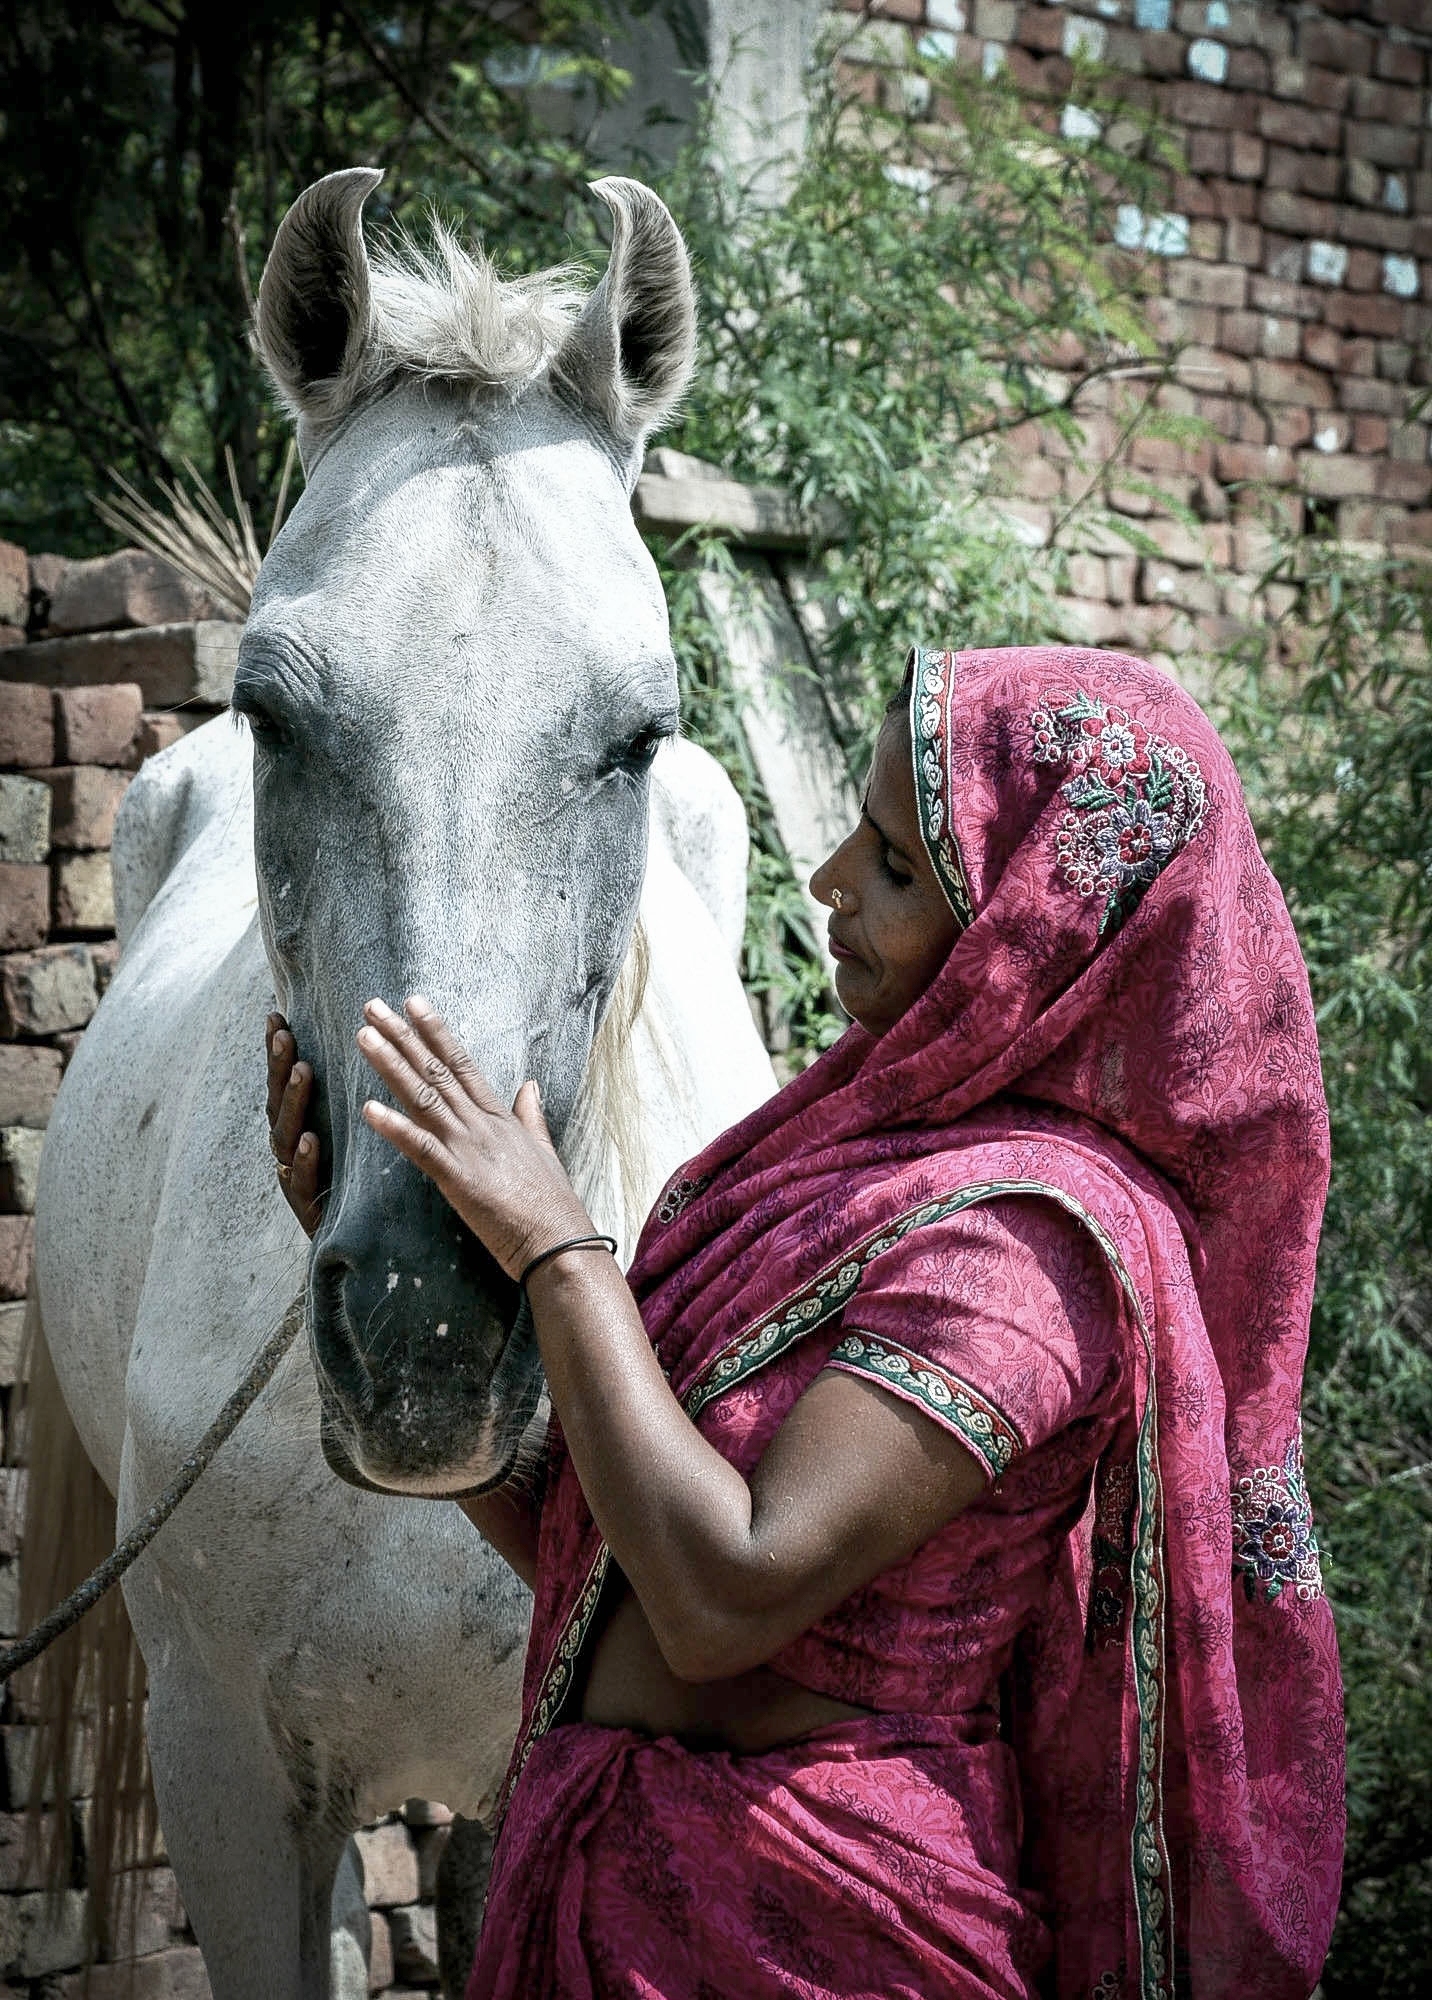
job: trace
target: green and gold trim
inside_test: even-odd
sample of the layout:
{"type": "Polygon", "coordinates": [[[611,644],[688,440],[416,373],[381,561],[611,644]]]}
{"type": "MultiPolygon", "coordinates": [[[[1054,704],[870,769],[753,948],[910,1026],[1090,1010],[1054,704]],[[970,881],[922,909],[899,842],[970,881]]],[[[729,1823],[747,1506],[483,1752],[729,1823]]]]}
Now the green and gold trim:
{"type": "Polygon", "coordinates": [[[974,922],[974,907],[952,819],[948,785],[951,710],[956,683],[956,655],[949,651],[928,651],[912,648],[911,731],[914,778],[922,834],[938,881],[962,930],[974,922]]]}
{"type": "Polygon", "coordinates": [[[865,1376],[925,1410],[944,1427],[951,1430],[997,1480],[1024,1445],[1016,1428],[991,1401],[962,1379],[914,1351],[861,1330],[851,1330],[835,1344],[829,1361],[842,1369],[865,1376]]]}

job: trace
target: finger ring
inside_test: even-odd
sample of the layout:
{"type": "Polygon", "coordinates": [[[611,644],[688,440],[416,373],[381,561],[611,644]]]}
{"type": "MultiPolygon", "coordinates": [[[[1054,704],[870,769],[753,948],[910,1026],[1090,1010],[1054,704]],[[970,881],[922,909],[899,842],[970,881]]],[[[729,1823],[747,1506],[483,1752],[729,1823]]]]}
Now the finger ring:
{"type": "Polygon", "coordinates": [[[281,1184],[286,1186],[290,1183],[293,1170],[291,1166],[280,1163],[277,1166],[277,1174],[281,1184]]]}

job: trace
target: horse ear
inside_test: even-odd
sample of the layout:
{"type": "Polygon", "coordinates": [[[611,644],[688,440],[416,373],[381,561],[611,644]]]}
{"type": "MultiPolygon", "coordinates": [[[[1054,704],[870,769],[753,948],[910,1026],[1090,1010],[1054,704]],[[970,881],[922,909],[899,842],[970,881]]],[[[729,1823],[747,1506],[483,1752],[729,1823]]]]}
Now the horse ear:
{"type": "Polygon", "coordinates": [[[681,233],[663,202],[650,189],[630,179],[609,177],[591,184],[593,191],[611,210],[613,235],[608,267],[553,361],[553,373],[603,419],[623,449],[636,454],[647,435],[669,416],[691,377],[695,345],[695,303],[688,256],[681,233]]]}
{"type": "Polygon", "coordinates": [[[255,319],[258,349],[277,386],[296,416],[318,426],[340,414],[345,400],[342,387],[357,365],[371,326],[370,272],[362,229],[362,207],[384,176],[379,169],[351,168],[325,176],[301,192],[280,223],[261,281],[255,319]]]}

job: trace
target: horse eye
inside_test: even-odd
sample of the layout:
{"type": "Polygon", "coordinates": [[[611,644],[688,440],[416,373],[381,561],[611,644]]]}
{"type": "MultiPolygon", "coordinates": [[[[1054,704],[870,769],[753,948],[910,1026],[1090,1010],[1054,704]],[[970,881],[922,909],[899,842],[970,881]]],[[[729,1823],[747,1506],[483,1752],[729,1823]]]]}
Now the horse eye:
{"type": "Polygon", "coordinates": [[[289,733],[270,711],[253,697],[236,691],[231,703],[234,715],[247,723],[255,741],[267,747],[280,747],[290,740],[289,733]]]}
{"type": "Polygon", "coordinates": [[[630,742],[625,753],[626,761],[634,766],[645,767],[651,763],[663,739],[662,733],[654,728],[647,728],[637,733],[630,742]]]}

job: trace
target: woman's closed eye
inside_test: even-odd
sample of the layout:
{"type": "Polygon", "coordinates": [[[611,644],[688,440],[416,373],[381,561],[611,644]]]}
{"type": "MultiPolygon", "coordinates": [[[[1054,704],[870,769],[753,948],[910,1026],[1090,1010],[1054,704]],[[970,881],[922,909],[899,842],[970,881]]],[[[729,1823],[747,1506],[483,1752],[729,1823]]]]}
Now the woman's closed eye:
{"type": "Polygon", "coordinates": [[[915,879],[903,857],[887,845],[882,844],[880,858],[882,871],[891,883],[900,887],[908,887],[915,879]]]}

